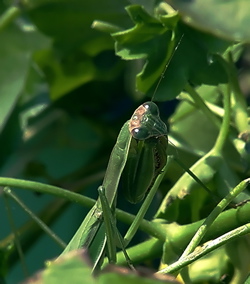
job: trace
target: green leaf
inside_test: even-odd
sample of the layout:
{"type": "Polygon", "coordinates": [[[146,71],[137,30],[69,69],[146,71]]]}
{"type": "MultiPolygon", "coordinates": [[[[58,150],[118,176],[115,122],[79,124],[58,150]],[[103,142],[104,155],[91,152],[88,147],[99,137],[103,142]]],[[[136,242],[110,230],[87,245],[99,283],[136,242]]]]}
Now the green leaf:
{"type": "Polygon", "coordinates": [[[27,2],[28,14],[35,25],[44,33],[49,36],[54,38],[56,42],[69,47],[73,45],[78,46],[94,37],[100,36],[100,33],[90,28],[93,21],[99,19],[99,20],[108,21],[118,25],[126,26],[128,19],[123,6],[127,3],[124,0],[120,1],[111,0],[105,1],[95,0],[91,1],[73,0],[70,1],[66,0],[55,0],[53,1],[40,1],[33,6],[32,2],[27,2]]]}
{"type": "Polygon", "coordinates": [[[139,268],[135,274],[135,272],[129,269],[122,267],[113,266],[109,265],[99,277],[98,282],[100,284],[108,284],[112,283],[127,284],[127,283],[134,284],[158,284],[162,283],[167,284],[176,284],[181,283],[173,276],[168,274],[162,275],[153,274],[153,272],[149,270],[143,269],[141,272],[139,268]]]}
{"type": "Polygon", "coordinates": [[[53,48],[39,51],[34,58],[45,75],[50,87],[50,96],[53,101],[61,97],[80,86],[85,84],[93,80],[106,80],[109,75],[113,78],[113,70],[109,70],[105,73],[98,68],[99,60],[98,55],[105,51],[113,49],[113,43],[112,39],[109,35],[100,33],[92,28],[93,21],[99,19],[99,20],[111,22],[119,26],[126,27],[129,19],[124,9],[125,4],[124,0],[118,2],[113,0],[105,1],[98,1],[96,0],[89,2],[78,0],[69,1],[65,0],[57,0],[53,1],[39,1],[36,3],[27,2],[27,13],[34,24],[44,33],[52,38],[54,42],[53,48]]]}
{"type": "Polygon", "coordinates": [[[86,56],[82,61],[75,58],[70,62],[69,60],[67,63],[67,58],[64,58],[63,63],[61,59],[55,56],[54,52],[51,48],[50,50],[43,50],[36,53],[35,58],[36,61],[44,72],[47,78],[48,82],[50,86],[50,96],[53,101],[61,97],[73,89],[79,86],[92,80],[95,76],[97,70],[96,69],[91,58],[86,56]]]}
{"type": "Polygon", "coordinates": [[[250,261],[248,251],[249,246],[247,237],[243,238],[239,238],[227,244],[226,248],[227,254],[229,258],[232,265],[236,268],[235,271],[234,279],[236,279],[239,283],[241,282],[246,284],[250,281],[245,279],[249,276],[249,269],[248,265],[250,261]]]}
{"type": "Polygon", "coordinates": [[[120,32],[112,34],[113,37],[116,41],[116,54],[127,60],[138,59],[147,59],[148,61],[144,66],[141,72],[137,76],[137,88],[144,93],[148,92],[149,88],[154,84],[159,77],[171,54],[174,42],[172,40],[172,30],[168,27],[172,27],[173,22],[177,23],[178,16],[175,14],[167,19],[164,19],[164,25],[161,20],[149,15],[141,6],[137,5],[129,6],[126,9],[135,25],[133,28],[120,32]]]}
{"type": "Polygon", "coordinates": [[[188,24],[194,27],[224,38],[232,40],[243,41],[250,41],[250,32],[249,28],[250,20],[250,2],[243,0],[235,0],[227,1],[209,0],[205,1],[201,0],[185,1],[187,0],[175,0],[171,2],[176,9],[178,9],[183,16],[183,20],[188,24]]]}
{"type": "Polygon", "coordinates": [[[227,75],[221,64],[213,58],[213,53],[221,53],[225,51],[229,44],[228,42],[218,39],[210,35],[198,32],[189,28],[185,27],[178,23],[179,17],[175,12],[171,15],[159,16],[150,16],[141,6],[135,5],[126,8],[135,26],[128,30],[112,34],[116,42],[116,54],[127,60],[140,59],[148,59],[142,70],[137,76],[137,87],[140,91],[151,95],[155,92],[156,86],[165,67],[169,61],[164,77],[155,94],[154,99],[160,101],[173,99],[183,90],[188,81],[196,85],[204,84],[215,85],[220,83],[227,82],[227,75]],[[174,46],[178,49],[174,52],[174,46]]]}
{"type": "MultiPolygon", "coordinates": [[[[156,92],[155,99],[161,101],[173,99],[183,90],[188,82],[191,82],[195,86],[203,84],[212,85],[217,85],[228,81],[226,72],[221,64],[213,58],[213,53],[221,53],[225,51],[229,44],[229,42],[223,41],[212,36],[212,35],[201,33],[183,26],[179,31],[184,35],[179,45],[168,65],[163,79],[156,92]]],[[[156,85],[153,85],[150,91],[151,95],[154,92],[156,85]]]]}
{"type": "Polygon", "coordinates": [[[124,284],[128,283],[135,284],[139,283],[144,284],[158,284],[162,283],[167,284],[179,284],[180,282],[176,280],[174,276],[170,275],[156,275],[150,270],[145,270],[145,269],[140,272],[135,272],[130,269],[123,267],[114,266],[110,265],[106,267],[104,271],[95,277],[91,274],[91,270],[88,257],[86,251],[82,250],[72,251],[68,253],[54,261],[47,262],[47,268],[41,272],[32,277],[23,283],[32,283],[36,284],[41,283],[48,284],[55,283],[72,283],[77,284],[83,283],[92,284],[96,283],[103,284],[117,283],[124,284]]]}
{"type": "Polygon", "coordinates": [[[25,283],[29,283],[41,283],[48,284],[51,283],[76,283],[74,284],[81,283],[85,283],[92,284],[97,283],[91,274],[91,270],[89,264],[88,266],[88,261],[86,253],[82,250],[77,251],[73,251],[64,256],[57,260],[46,264],[49,266],[42,272],[37,275],[32,279],[32,278],[25,283]]]}
{"type": "MultiPolygon", "coordinates": [[[[1,132],[16,103],[25,84],[28,71],[30,67],[31,58],[32,52],[37,46],[32,41],[32,33],[26,33],[19,29],[11,25],[9,28],[3,31],[0,35],[0,59],[1,63],[0,76],[1,80],[0,89],[0,103],[1,107],[0,118],[0,130],[1,132]]],[[[43,42],[44,37],[36,38],[36,42],[43,42]]]]}
{"type": "Polygon", "coordinates": [[[229,264],[229,260],[225,250],[225,247],[222,247],[214,251],[207,255],[196,261],[190,265],[190,273],[192,281],[192,283],[199,282],[203,282],[210,281],[213,283],[219,283],[221,278],[222,277],[227,273],[229,264]]]}
{"type": "MultiPolygon", "coordinates": [[[[181,214],[180,209],[178,213],[175,212],[176,208],[170,208],[173,207],[178,207],[180,204],[178,199],[182,200],[190,196],[193,192],[195,195],[195,190],[204,190],[186,171],[181,177],[169,191],[166,195],[156,215],[157,218],[165,218],[168,220],[175,221],[181,214]],[[176,214],[169,214],[173,212],[176,214]]],[[[203,184],[207,185],[214,177],[220,166],[222,162],[222,157],[214,154],[212,150],[209,152],[195,163],[190,169],[202,182],[203,184]]]]}

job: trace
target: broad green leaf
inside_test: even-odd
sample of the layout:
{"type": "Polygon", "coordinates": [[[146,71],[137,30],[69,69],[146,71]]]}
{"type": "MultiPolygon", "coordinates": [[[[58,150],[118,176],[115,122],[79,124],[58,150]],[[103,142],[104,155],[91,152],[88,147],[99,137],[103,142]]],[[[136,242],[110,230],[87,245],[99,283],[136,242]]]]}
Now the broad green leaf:
{"type": "MultiPolygon", "coordinates": [[[[156,100],[167,100],[175,98],[185,87],[188,82],[191,82],[193,85],[198,86],[202,84],[216,85],[227,82],[227,75],[221,64],[213,58],[213,53],[221,53],[225,51],[229,44],[229,43],[218,39],[208,34],[201,33],[183,26],[179,32],[182,33],[183,37],[178,47],[170,61],[163,78],[158,88],[155,96],[156,100]]],[[[151,95],[154,92],[156,85],[153,85],[150,91],[151,95]]]]}
{"type": "Polygon", "coordinates": [[[214,0],[206,0],[208,1],[198,0],[189,1],[183,0],[174,0],[170,2],[175,8],[179,10],[183,17],[183,20],[188,24],[194,27],[224,38],[232,40],[241,41],[250,41],[250,32],[249,28],[250,20],[250,2],[243,0],[222,1],[214,0]]]}
{"type": "Polygon", "coordinates": [[[87,253],[82,250],[77,251],[73,251],[55,261],[47,263],[47,268],[33,277],[22,283],[30,283],[39,284],[37,283],[49,284],[53,283],[54,284],[62,284],[73,283],[77,284],[84,283],[93,284],[97,282],[91,274],[91,269],[88,263],[87,253]]]}
{"type": "Polygon", "coordinates": [[[222,247],[196,261],[190,265],[189,274],[190,278],[191,278],[193,283],[198,282],[205,282],[207,281],[213,283],[219,283],[221,278],[224,275],[228,273],[228,269],[230,264],[230,261],[228,257],[226,252],[225,247],[222,247]]]}
{"type": "Polygon", "coordinates": [[[116,42],[116,54],[127,60],[138,59],[148,59],[142,70],[137,77],[137,86],[140,91],[151,95],[153,94],[160,77],[166,65],[170,61],[160,85],[157,90],[154,99],[159,100],[169,100],[175,98],[184,88],[188,81],[196,85],[205,84],[216,85],[227,81],[226,73],[221,64],[213,58],[213,53],[223,53],[230,43],[216,38],[211,35],[198,32],[178,24],[179,16],[175,13],[165,16],[150,16],[141,6],[135,5],[126,8],[132,20],[136,24],[133,28],[112,34],[116,42]],[[178,45],[176,52],[173,48],[178,45]]]}
{"type": "MultiPolygon", "coordinates": [[[[215,181],[217,190],[220,196],[225,196],[233,188],[238,184],[239,184],[240,180],[239,176],[231,169],[227,163],[223,160],[219,169],[215,176],[215,181]]],[[[246,191],[242,191],[234,200],[235,204],[242,202],[249,199],[249,193],[246,191]]]]}
{"type": "Polygon", "coordinates": [[[98,69],[98,55],[113,48],[113,42],[111,37],[107,34],[101,33],[91,28],[93,21],[96,20],[108,21],[126,27],[129,19],[124,9],[124,1],[117,2],[113,0],[105,1],[90,1],[92,2],[77,0],[70,1],[64,0],[57,0],[53,1],[38,1],[36,4],[27,2],[27,11],[30,19],[42,32],[51,37],[54,41],[54,48],[47,50],[42,50],[36,54],[35,60],[44,73],[49,84],[50,88],[50,96],[52,100],[56,100],[71,91],[82,85],[94,80],[106,80],[108,76],[113,78],[114,70],[111,68],[105,73],[98,69]]]}
{"type": "Polygon", "coordinates": [[[235,280],[239,283],[247,283],[249,282],[245,279],[249,276],[249,267],[248,265],[250,261],[249,254],[248,255],[249,247],[248,238],[247,236],[245,237],[237,238],[237,239],[230,243],[226,245],[226,248],[227,254],[231,263],[235,268],[238,267],[234,271],[234,280],[235,280]]]}
{"type": "Polygon", "coordinates": [[[48,82],[50,86],[50,97],[53,101],[61,97],[73,89],[83,84],[92,80],[95,76],[97,70],[96,69],[91,58],[86,56],[82,61],[75,58],[75,61],[71,62],[62,62],[58,57],[54,55],[54,51],[52,49],[40,51],[36,53],[35,59],[38,64],[45,74],[48,82]]]}
{"type": "Polygon", "coordinates": [[[167,284],[180,284],[180,282],[173,276],[168,274],[162,275],[153,274],[153,272],[149,270],[143,269],[140,274],[140,268],[139,268],[137,273],[126,268],[113,266],[109,265],[99,277],[98,280],[98,284],[108,284],[112,283],[127,284],[127,283],[134,284],[158,284],[162,283],[167,284]]]}
{"type": "Polygon", "coordinates": [[[119,74],[120,64],[114,57],[112,52],[106,49],[110,49],[110,45],[106,43],[104,38],[100,37],[88,42],[84,45],[79,47],[74,47],[74,54],[65,53],[55,49],[40,50],[35,54],[34,59],[44,73],[50,88],[50,98],[54,101],[66,95],[70,92],[81,86],[94,80],[109,81],[119,74]],[[92,47],[93,56],[86,51],[85,49],[91,49],[92,47]],[[103,62],[104,59],[109,63],[102,66],[103,62]],[[103,69],[107,70],[105,73],[103,69]]]}
{"type": "MultiPolygon", "coordinates": [[[[169,191],[166,195],[156,215],[158,219],[159,218],[165,218],[173,222],[177,220],[182,217],[181,214],[181,208],[179,208],[180,202],[179,200],[191,201],[187,198],[196,193],[197,190],[204,190],[186,171],[181,177],[169,191]],[[171,213],[175,211],[175,214],[171,213]],[[177,209],[180,209],[176,212],[177,209]]],[[[190,169],[202,182],[202,183],[206,185],[212,181],[222,162],[222,157],[214,155],[212,150],[209,152],[195,163],[190,169]]],[[[212,196],[210,196],[211,201],[212,196]]]]}
{"type": "Polygon", "coordinates": [[[50,46],[50,40],[46,37],[34,29],[34,27],[23,22],[20,18],[17,26],[11,25],[0,33],[0,38],[1,42],[0,49],[1,64],[0,79],[0,103],[1,107],[0,120],[0,130],[2,134],[0,137],[0,141],[5,147],[1,149],[4,153],[1,153],[0,164],[7,157],[9,158],[13,149],[20,146],[22,138],[20,123],[20,110],[17,110],[23,102],[20,98],[24,93],[24,91],[32,64],[32,56],[35,51],[40,48],[44,48],[50,46]]]}
{"type": "Polygon", "coordinates": [[[31,51],[28,47],[26,34],[14,27],[9,28],[0,34],[0,59],[1,63],[0,76],[0,103],[1,107],[0,118],[0,130],[1,132],[10,114],[14,108],[17,101],[25,84],[25,82],[30,63],[31,55],[31,51]]]}
{"type": "Polygon", "coordinates": [[[134,5],[126,8],[131,18],[135,25],[133,28],[112,34],[112,35],[116,42],[116,54],[126,60],[141,59],[147,59],[148,61],[144,66],[141,72],[137,76],[137,88],[142,92],[146,93],[159,77],[170,56],[171,52],[173,49],[172,31],[170,27],[177,23],[178,17],[176,14],[164,21],[164,23],[160,20],[150,15],[140,6],[134,5]]]}
{"type": "Polygon", "coordinates": [[[94,20],[99,20],[108,21],[118,25],[126,26],[128,19],[123,6],[127,4],[125,0],[119,1],[112,0],[104,1],[96,0],[89,2],[90,1],[72,0],[71,1],[65,0],[55,0],[53,1],[38,1],[37,3],[27,2],[28,14],[35,25],[43,32],[49,36],[54,38],[56,42],[59,42],[64,45],[69,47],[73,45],[78,45],[78,46],[94,37],[100,36],[101,34],[91,29],[91,25],[94,20]]]}
{"type": "Polygon", "coordinates": [[[115,266],[110,265],[106,267],[104,271],[94,277],[91,273],[91,269],[86,251],[80,250],[72,251],[59,258],[55,261],[47,262],[47,268],[39,273],[30,278],[22,283],[32,283],[36,284],[41,283],[45,284],[58,283],[63,284],[70,283],[79,284],[83,283],[92,284],[96,283],[100,284],[117,283],[124,284],[128,283],[135,284],[139,283],[144,284],[158,284],[162,283],[169,284],[179,284],[180,282],[176,280],[174,276],[170,275],[154,275],[152,271],[150,270],[143,269],[141,273],[139,272],[137,273],[128,268],[115,266]]]}
{"type": "Polygon", "coordinates": [[[209,151],[212,147],[218,133],[218,130],[211,122],[202,112],[191,105],[184,101],[179,104],[175,114],[170,118],[171,124],[170,133],[181,141],[185,141],[188,146],[189,146],[190,150],[195,149],[200,151],[205,152],[209,151]],[[190,127],[191,124],[194,127],[190,127]]]}

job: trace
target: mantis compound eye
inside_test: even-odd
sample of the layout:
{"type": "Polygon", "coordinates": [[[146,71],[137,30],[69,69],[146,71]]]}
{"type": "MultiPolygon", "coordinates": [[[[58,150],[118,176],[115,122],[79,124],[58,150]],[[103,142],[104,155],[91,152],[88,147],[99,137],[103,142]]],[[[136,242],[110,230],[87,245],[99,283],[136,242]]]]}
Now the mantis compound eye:
{"type": "Polygon", "coordinates": [[[134,128],[131,133],[134,138],[138,140],[144,140],[150,137],[151,135],[151,133],[148,128],[144,127],[137,127],[139,128],[134,128]]]}
{"type": "Polygon", "coordinates": [[[157,106],[154,102],[147,102],[143,104],[144,107],[147,111],[148,112],[152,115],[155,116],[159,116],[159,110],[157,106]]]}
{"type": "Polygon", "coordinates": [[[157,137],[167,135],[167,128],[165,123],[161,120],[159,116],[159,112],[158,108],[156,104],[152,102],[147,102],[137,108],[131,118],[128,124],[129,130],[129,131],[134,138],[138,140],[143,140],[147,139],[151,137],[157,137]]]}

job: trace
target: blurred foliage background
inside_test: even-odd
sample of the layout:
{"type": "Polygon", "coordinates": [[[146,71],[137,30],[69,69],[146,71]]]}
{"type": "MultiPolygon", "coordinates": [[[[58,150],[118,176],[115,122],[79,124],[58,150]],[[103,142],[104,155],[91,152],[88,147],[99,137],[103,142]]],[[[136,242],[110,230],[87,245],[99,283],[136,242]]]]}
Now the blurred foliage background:
{"type": "MultiPolygon", "coordinates": [[[[133,24],[125,8],[129,4],[142,4],[137,1],[107,0],[109,1],[53,0],[21,1],[13,4],[8,0],[0,2],[0,11],[3,16],[0,22],[0,165],[1,176],[34,180],[61,187],[97,198],[97,186],[101,184],[110,153],[123,123],[128,120],[136,107],[145,100],[149,100],[173,48],[164,53],[160,51],[170,42],[171,34],[159,32],[156,39],[141,46],[135,41],[138,31],[133,35],[125,34],[112,36],[92,27],[93,21],[98,20],[109,22],[122,31],[131,29],[133,24]],[[152,52],[152,47],[158,44],[161,49],[157,52],[152,52]],[[140,91],[136,90],[136,75],[143,69],[144,73],[137,78],[137,87],[140,91]],[[123,52],[127,48],[131,53],[123,52]],[[145,66],[146,57],[149,63],[145,66]],[[118,55],[129,61],[124,61],[118,55]],[[116,44],[114,51],[114,39],[116,44]]],[[[204,21],[208,21],[203,14],[188,27],[185,23],[185,12],[182,20],[180,30],[185,32],[183,43],[173,57],[155,97],[160,103],[161,116],[166,122],[178,104],[176,97],[182,90],[187,81],[192,81],[193,85],[200,85],[199,93],[206,94],[204,100],[221,105],[221,98],[214,86],[227,82],[227,78],[221,66],[211,60],[211,69],[203,73],[207,63],[204,59],[210,60],[207,50],[211,53],[223,52],[236,40],[249,42],[250,38],[248,29],[233,31],[234,27],[226,29],[220,22],[216,22],[219,18],[226,19],[228,11],[214,18],[213,26],[207,25],[204,33],[204,21]],[[204,39],[202,49],[197,49],[195,42],[204,39]],[[215,34],[206,34],[212,30],[215,34]],[[218,27],[219,34],[214,26],[218,27]]],[[[182,104],[170,121],[170,135],[175,146],[170,145],[170,151],[178,154],[188,167],[210,149],[214,142],[218,132],[205,117],[198,112],[182,104]]],[[[68,242],[88,210],[76,204],[71,204],[47,195],[33,193],[20,190],[16,193],[31,209],[45,218],[55,232],[68,242]]],[[[42,267],[44,260],[54,257],[62,251],[49,237],[38,232],[34,233],[30,239],[25,235],[25,248],[33,247],[24,255],[31,273],[42,267]],[[39,240],[33,245],[39,235],[39,240]]],[[[249,101],[249,47],[234,49],[235,60],[240,71],[240,85],[247,101],[249,101]]],[[[238,176],[233,184],[249,173],[248,155],[243,162],[237,151],[230,149],[229,163],[238,176]]],[[[11,231],[2,198],[0,203],[2,251],[5,243],[6,237],[11,231]]],[[[21,272],[20,264],[16,265],[18,257],[12,255],[8,264],[12,267],[9,278],[14,284],[20,278],[21,272]]],[[[15,203],[11,203],[16,226],[20,226],[30,219],[15,203]]],[[[164,183],[170,187],[184,170],[173,165],[164,183]]],[[[150,15],[159,1],[146,1],[141,1],[150,15]]],[[[163,20],[174,27],[181,18],[175,17],[163,20]]],[[[184,224],[192,221],[188,215],[178,217],[177,221],[184,224]]],[[[152,217],[160,202],[158,197],[148,216],[152,217]]],[[[121,199],[118,203],[118,207],[127,210],[129,206],[121,199]]],[[[181,11],[182,7],[182,1],[173,1],[181,11]]],[[[8,268],[2,264],[2,276],[8,268]]],[[[147,20],[152,24],[152,20],[149,16],[147,20]]],[[[131,10],[130,16],[136,12],[131,10]]]]}

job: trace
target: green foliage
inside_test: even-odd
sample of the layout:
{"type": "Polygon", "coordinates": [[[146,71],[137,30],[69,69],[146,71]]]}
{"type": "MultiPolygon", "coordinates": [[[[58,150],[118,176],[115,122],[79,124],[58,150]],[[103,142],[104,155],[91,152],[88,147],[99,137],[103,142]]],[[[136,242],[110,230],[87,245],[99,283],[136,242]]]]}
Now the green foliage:
{"type": "Polygon", "coordinates": [[[107,267],[105,271],[101,274],[95,277],[91,273],[91,269],[89,265],[89,260],[86,251],[80,250],[78,251],[72,251],[66,256],[59,260],[47,262],[47,268],[43,272],[39,273],[33,278],[29,279],[27,283],[49,283],[70,283],[68,282],[77,283],[83,283],[83,276],[84,278],[84,283],[93,284],[103,284],[112,282],[113,283],[118,282],[123,284],[128,283],[138,283],[138,281],[143,284],[159,284],[163,283],[168,284],[176,284],[180,283],[172,276],[155,276],[149,271],[143,271],[145,275],[140,275],[140,272],[136,273],[131,271],[131,270],[120,267],[111,266],[107,267]]]}
{"type": "Polygon", "coordinates": [[[250,38],[249,30],[247,27],[249,19],[248,9],[250,4],[243,0],[226,2],[222,1],[210,0],[205,2],[201,0],[190,1],[180,0],[175,0],[173,4],[175,8],[185,15],[183,18],[186,22],[199,29],[207,31],[215,35],[229,39],[235,41],[245,41],[249,42],[250,38]]]}
{"type": "Polygon", "coordinates": [[[144,93],[155,90],[156,85],[163,70],[169,60],[176,42],[180,41],[180,36],[184,35],[174,57],[171,61],[164,75],[166,78],[159,87],[154,99],[159,100],[169,100],[175,98],[183,89],[189,80],[195,84],[218,84],[226,81],[225,71],[218,62],[214,61],[211,54],[211,60],[207,60],[210,54],[221,52],[229,45],[226,42],[207,34],[202,34],[193,30],[189,30],[186,26],[184,27],[178,22],[179,16],[175,13],[172,15],[163,16],[160,14],[155,17],[149,16],[141,6],[131,6],[127,8],[130,18],[135,22],[135,27],[131,29],[113,34],[116,44],[116,53],[126,60],[146,58],[147,60],[141,72],[137,76],[137,88],[144,93]]]}
{"type": "MultiPolygon", "coordinates": [[[[5,2],[0,3],[0,60],[1,64],[0,77],[0,185],[13,188],[25,203],[65,241],[69,242],[87,211],[73,202],[90,208],[94,202],[85,196],[97,197],[97,187],[101,184],[110,153],[120,129],[139,104],[151,98],[160,102],[161,115],[169,124],[169,154],[174,155],[195,173],[215,195],[216,202],[226,197],[243,180],[249,177],[249,92],[248,73],[244,61],[250,53],[244,43],[249,42],[249,5],[247,1],[178,1],[170,1],[179,13],[163,1],[133,1],[133,6],[124,1],[41,0],[37,1],[22,0],[16,5],[5,2]],[[25,193],[25,188],[42,194],[25,193]],[[178,106],[173,109],[173,100],[177,98],[178,106]],[[235,65],[241,70],[240,78],[235,65]],[[58,186],[71,191],[61,190],[58,186]]],[[[147,216],[150,221],[143,220],[140,229],[148,236],[138,233],[128,251],[134,266],[143,265],[158,271],[168,265],[175,265],[193,236],[216,205],[212,196],[177,165],[172,161],[147,216]]],[[[198,260],[199,249],[205,252],[205,245],[193,252],[191,261],[168,270],[172,273],[186,266],[180,273],[185,283],[244,283],[249,275],[249,230],[248,226],[250,207],[243,202],[249,199],[249,191],[239,192],[249,184],[247,179],[232,203],[242,202],[236,209],[227,203],[229,209],[219,215],[203,237],[201,244],[213,240],[211,252],[198,260]],[[219,249],[215,244],[221,236],[223,245],[219,249]]],[[[53,258],[61,253],[61,248],[44,236],[40,228],[23,213],[16,204],[12,203],[15,224],[9,228],[2,197],[0,203],[1,226],[0,233],[0,281],[15,283],[26,277],[19,271],[22,264],[17,253],[16,237],[17,233],[30,274],[42,268],[45,260],[53,258]]],[[[121,282],[160,283],[161,279],[152,277],[152,273],[145,272],[145,277],[119,267],[108,267],[95,278],[91,275],[87,257],[80,252],[74,252],[57,262],[53,262],[38,275],[42,283],[69,283],[110,283],[121,282]]],[[[118,202],[117,220],[130,224],[133,218],[129,213],[135,213],[119,191],[118,202]]],[[[119,251],[117,264],[124,265],[124,259],[119,251]]],[[[171,278],[163,283],[177,283],[171,278]]]]}

